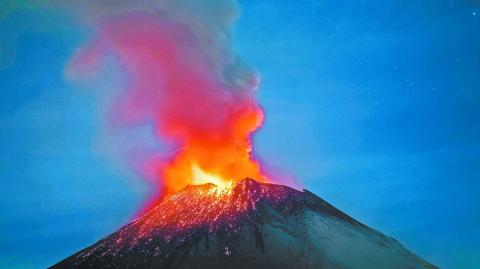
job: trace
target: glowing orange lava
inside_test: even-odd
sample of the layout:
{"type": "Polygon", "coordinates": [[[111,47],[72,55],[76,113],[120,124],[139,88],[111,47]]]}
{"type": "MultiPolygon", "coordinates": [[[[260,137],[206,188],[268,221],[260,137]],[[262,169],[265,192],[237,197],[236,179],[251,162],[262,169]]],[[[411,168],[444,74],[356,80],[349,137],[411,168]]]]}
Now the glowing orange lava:
{"type": "Polygon", "coordinates": [[[263,115],[261,109],[256,108],[249,114],[234,114],[232,119],[227,122],[227,126],[224,127],[226,131],[218,132],[219,137],[207,137],[200,135],[197,137],[189,137],[189,141],[185,141],[185,146],[174,157],[161,172],[166,188],[166,194],[174,193],[182,189],[188,185],[198,185],[208,183],[212,183],[221,188],[226,187],[237,181],[241,180],[247,177],[254,178],[259,181],[267,181],[266,176],[262,174],[259,163],[252,159],[252,148],[250,136],[262,123],[263,115]]]}

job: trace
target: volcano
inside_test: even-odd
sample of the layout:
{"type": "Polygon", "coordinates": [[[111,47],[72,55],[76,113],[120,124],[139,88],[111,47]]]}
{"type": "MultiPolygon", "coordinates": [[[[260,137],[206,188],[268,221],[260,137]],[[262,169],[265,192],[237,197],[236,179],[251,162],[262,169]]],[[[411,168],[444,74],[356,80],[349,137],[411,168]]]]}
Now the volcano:
{"type": "Polygon", "coordinates": [[[248,178],[222,188],[213,184],[191,185],[172,195],[167,196],[154,208],[109,236],[61,261],[50,268],[264,268],[410,268],[437,268],[408,250],[397,241],[355,220],[307,190],[299,191],[285,186],[258,182],[248,178]]]}

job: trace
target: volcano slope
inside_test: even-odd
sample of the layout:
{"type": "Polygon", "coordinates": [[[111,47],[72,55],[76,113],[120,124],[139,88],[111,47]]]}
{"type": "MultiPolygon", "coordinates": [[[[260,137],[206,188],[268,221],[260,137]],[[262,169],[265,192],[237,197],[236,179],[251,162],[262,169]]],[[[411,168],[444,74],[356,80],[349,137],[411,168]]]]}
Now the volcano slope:
{"type": "Polygon", "coordinates": [[[314,268],[318,269],[339,268],[393,268],[398,269],[409,268],[437,268],[409,251],[394,239],[364,225],[345,214],[315,195],[305,190],[300,191],[284,186],[257,182],[251,179],[244,179],[222,190],[211,184],[190,186],[175,194],[167,197],[155,208],[109,236],[58,263],[50,268],[231,268],[314,268]]]}

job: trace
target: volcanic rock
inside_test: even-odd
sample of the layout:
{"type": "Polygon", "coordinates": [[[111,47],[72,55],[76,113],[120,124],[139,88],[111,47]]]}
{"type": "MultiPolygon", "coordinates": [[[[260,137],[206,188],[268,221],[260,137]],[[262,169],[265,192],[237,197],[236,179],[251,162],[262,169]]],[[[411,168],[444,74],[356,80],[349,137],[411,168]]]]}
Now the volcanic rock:
{"type": "Polygon", "coordinates": [[[190,186],[175,194],[166,197],[157,207],[105,238],[58,263],[50,268],[235,268],[314,268],[319,269],[342,268],[349,269],[380,268],[384,269],[437,268],[409,251],[397,241],[355,220],[307,190],[300,191],[284,186],[257,182],[251,179],[244,179],[225,189],[221,189],[212,184],[190,186]]]}

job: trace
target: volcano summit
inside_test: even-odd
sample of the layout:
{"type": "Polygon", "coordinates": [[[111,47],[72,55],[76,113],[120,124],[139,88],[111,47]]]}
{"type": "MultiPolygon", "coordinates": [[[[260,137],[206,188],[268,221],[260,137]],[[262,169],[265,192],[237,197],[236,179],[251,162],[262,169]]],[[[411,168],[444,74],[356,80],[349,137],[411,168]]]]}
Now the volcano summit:
{"type": "Polygon", "coordinates": [[[308,268],[437,268],[412,253],[395,240],[355,220],[307,190],[300,191],[284,186],[258,182],[248,178],[222,188],[213,184],[195,185],[189,186],[177,193],[166,197],[161,203],[150,211],[99,242],[63,260],[50,268],[308,268]]]}

